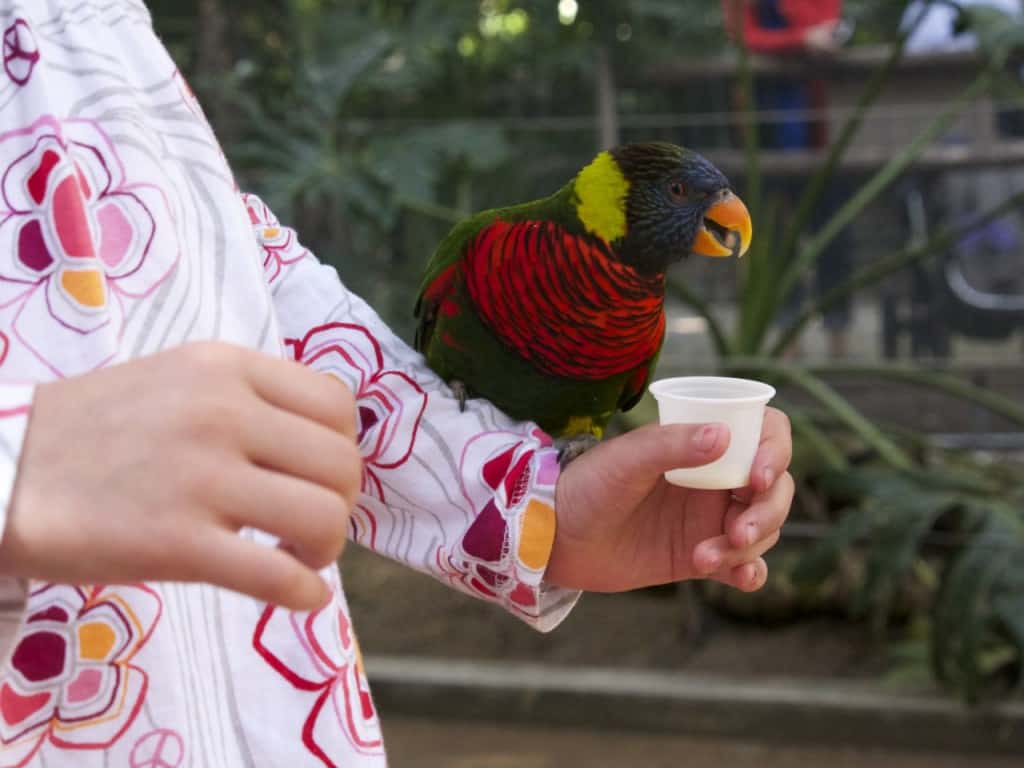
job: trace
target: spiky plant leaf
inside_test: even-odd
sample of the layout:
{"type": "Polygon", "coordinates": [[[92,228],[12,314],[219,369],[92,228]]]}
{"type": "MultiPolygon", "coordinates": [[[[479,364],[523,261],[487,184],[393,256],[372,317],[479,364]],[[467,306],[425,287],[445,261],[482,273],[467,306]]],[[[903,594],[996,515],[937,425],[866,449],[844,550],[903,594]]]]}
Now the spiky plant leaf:
{"type": "Polygon", "coordinates": [[[816,543],[805,552],[793,571],[792,578],[798,585],[809,586],[818,584],[829,578],[837,569],[842,555],[853,548],[856,542],[867,536],[877,523],[872,516],[872,510],[855,509],[842,516],[833,528],[828,537],[816,543]]]}
{"type": "Polygon", "coordinates": [[[970,32],[974,35],[978,45],[978,50],[987,56],[996,67],[1003,67],[1010,56],[1024,48],[1024,22],[1019,15],[1009,13],[996,6],[984,4],[961,5],[954,26],[954,31],[958,33],[970,32]]]}
{"type": "MultiPolygon", "coordinates": [[[[941,579],[934,610],[934,629],[931,642],[933,668],[938,679],[961,693],[969,703],[977,703],[990,688],[991,669],[985,668],[985,658],[999,643],[998,622],[994,613],[995,598],[1004,593],[1006,583],[1018,583],[1024,578],[1020,521],[1009,518],[993,504],[983,509],[981,504],[974,517],[982,519],[981,527],[974,531],[962,548],[950,559],[941,579]]],[[[1018,651],[1017,662],[1021,659],[1018,651]]]]}
{"type": "Polygon", "coordinates": [[[899,495],[872,498],[876,507],[874,519],[883,521],[875,529],[868,542],[869,548],[863,585],[853,605],[855,613],[872,613],[877,624],[881,624],[890,612],[895,597],[901,585],[911,573],[923,539],[933,528],[937,520],[958,504],[958,498],[952,494],[940,493],[921,493],[919,488],[908,487],[899,495]]]}

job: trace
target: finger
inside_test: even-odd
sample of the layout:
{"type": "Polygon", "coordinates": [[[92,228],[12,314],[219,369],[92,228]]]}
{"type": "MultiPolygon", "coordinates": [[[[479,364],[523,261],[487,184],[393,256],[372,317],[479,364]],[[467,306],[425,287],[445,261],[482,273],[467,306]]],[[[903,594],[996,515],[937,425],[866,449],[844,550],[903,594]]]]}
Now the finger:
{"type": "Polygon", "coordinates": [[[738,542],[733,539],[731,533],[736,527],[736,520],[747,510],[749,505],[733,497],[731,497],[722,522],[722,532],[728,536],[730,544],[736,548],[741,548],[747,546],[747,542],[738,542]]]}
{"type": "Polygon", "coordinates": [[[330,589],[316,571],[300,563],[295,557],[280,549],[250,541],[227,531],[214,529],[204,536],[195,548],[196,580],[207,582],[249,595],[259,600],[293,610],[306,611],[321,608],[331,599],[330,589]]]}
{"type": "Polygon", "coordinates": [[[790,422],[788,416],[780,410],[769,407],[765,411],[760,443],[752,465],[750,480],[751,492],[758,493],[766,490],[788,469],[792,456],[792,442],[790,422]]]}
{"type": "Polygon", "coordinates": [[[730,569],[751,561],[755,560],[774,546],[780,538],[780,533],[776,531],[752,546],[738,549],[732,547],[727,536],[718,536],[700,543],[694,548],[693,559],[693,566],[697,573],[706,577],[725,569],[730,569]]]}
{"type": "Polygon", "coordinates": [[[780,529],[788,516],[795,491],[795,484],[792,477],[788,472],[784,472],[778,481],[773,484],[768,490],[755,497],[750,505],[728,525],[725,530],[733,547],[740,548],[749,547],[766,536],[780,529]]]}
{"type": "Polygon", "coordinates": [[[354,439],[356,432],[355,401],[350,389],[339,379],[332,375],[320,373],[302,364],[275,358],[265,355],[254,355],[247,358],[246,370],[247,379],[259,396],[271,404],[319,423],[354,439]]]}
{"type": "Polygon", "coordinates": [[[663,473],[671,469],[701,466],[717,459],[725,452],[729,441],[729,428],[723,424],[678,424],[662,425],[652,424],[631,431],[594,449],[595,453],[600,450],[608,454],[614,447],[618,452],[617,462],[624,477],[641,477],[663,473]]]}
{"type": "Polygon", "coordinates": [[[236,530],[245,527],[255,528],[278,537],[305,564],[316,569],[323,568],[337,560],[345,544],[352,502],[324,487],[299,478],[251,465],[245,465],[230,473],[208,496],[205,502],[223,515],[223,519],[236,530]]]}
{"type": "Polygon", "coordinates": [[[753,592],[763,587],[767,580],[767,563],[762,557],[755,560],[714,574],[710,578],[745,592],[753,592]]]}
{"type": "Polygon", "coordinates": [[[256,413],[256,417],[245,421],[243,428],[243,446],[249,459],[259,465],[290,476],[304,479],[340,494],[350,503],[354,503],[360,490],[362,471],[362,459],[358,449],[352,439],[321,424],[263,403],[256,413]]]}

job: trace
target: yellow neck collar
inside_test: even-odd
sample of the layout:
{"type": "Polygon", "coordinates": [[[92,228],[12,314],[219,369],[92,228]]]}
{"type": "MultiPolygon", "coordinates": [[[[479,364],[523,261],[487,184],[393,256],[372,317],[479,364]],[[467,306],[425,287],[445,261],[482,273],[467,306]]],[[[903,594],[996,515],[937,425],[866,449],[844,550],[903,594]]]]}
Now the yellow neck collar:
{"type": "Polygon", "coordinates": [[[626,212],[626,203],[630,185],[614,159],[607,151],[603,151],[588,165],[580,171],[575,181],[576,207],[577,214],[587,231],[610,244],[627,233],[626,212]]]}

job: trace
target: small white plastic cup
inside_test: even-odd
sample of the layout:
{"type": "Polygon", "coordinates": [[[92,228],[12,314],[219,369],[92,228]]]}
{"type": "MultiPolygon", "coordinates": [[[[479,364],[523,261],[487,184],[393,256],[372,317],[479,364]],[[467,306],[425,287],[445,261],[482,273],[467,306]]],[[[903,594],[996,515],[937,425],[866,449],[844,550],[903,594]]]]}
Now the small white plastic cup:
{"type": "Polygon", "coordinates": [[[690,424],[723,423],[730,428],[730,441],[725,454],[715,461],[699,467],[673,469],[664,474],[670,484],[697,489],[735,489],[748,486],[751,467],[760,441],[765,407],[775,393],[775,388],[760,381],[727,377],[679,377],[654,381],[648,388],[658,403],[660,424],[680,423],[690,424]]]}

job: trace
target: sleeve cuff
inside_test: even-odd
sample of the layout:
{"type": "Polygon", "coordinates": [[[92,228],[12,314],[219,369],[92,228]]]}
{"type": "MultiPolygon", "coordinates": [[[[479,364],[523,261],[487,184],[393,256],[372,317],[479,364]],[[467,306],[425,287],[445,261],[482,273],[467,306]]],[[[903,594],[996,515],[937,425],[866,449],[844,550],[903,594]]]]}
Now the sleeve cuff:
{"type": "Polygon", "coordinates": [[[463,576],[460,580],[463,587],[477,596],[501,604],[504,608],[541,632],[549,632],[559,625],[571,611],[580,597],[579,591],[560,588],[544,581],[556,533],[556,516],[554,508],[555,487],[559,475],[558,452],[543,433],[536,429],[532,436],[542,444],[535,449],[520,446],[521,453],[514,449],[496,455],[484,464],[480,477],[488,484],[488,476],[496,479],[490,490],[492,495],[462,538],[452,557],[463,576]]]}

